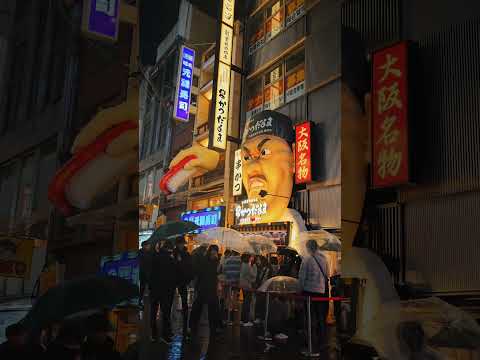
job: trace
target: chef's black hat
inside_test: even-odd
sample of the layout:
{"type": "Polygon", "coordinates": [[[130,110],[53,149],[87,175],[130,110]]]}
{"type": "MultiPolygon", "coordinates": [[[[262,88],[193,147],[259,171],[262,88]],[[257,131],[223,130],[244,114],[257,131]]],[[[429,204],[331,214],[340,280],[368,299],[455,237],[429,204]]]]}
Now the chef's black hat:
{"type": "Polygon", "coordinates": [[[281,113],[269,110],[265,110],[257,114],[247,121],[243,134],[242,143],[261,135],[270,135],[279,137],[285,140],[287,143],[292,144],[295,140],[295,136],[291,119],[287,116],[281,113]]]}

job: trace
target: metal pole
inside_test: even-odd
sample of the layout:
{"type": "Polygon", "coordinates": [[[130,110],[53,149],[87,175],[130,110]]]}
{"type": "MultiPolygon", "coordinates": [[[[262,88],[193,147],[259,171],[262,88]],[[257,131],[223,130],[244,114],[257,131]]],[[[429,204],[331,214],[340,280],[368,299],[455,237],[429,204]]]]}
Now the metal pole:
{"type": "Polygon", "coordinates": [[[308,350],[306,351],[301,354],[307,357],[319,357],[319,353],[313,353],[312,338],[311,316],[311,298],[309,295],[307,298],[307,322],[308,322],[307,326],[308,346],[308,350]]]}
{"type": "Polygon", "coordinates": [[[312,352],[312,347],[311,328],[311,298],[312,297],[308,296],[307,301],[307,312],[308,330],[308,351],[310,355],[312,352]]]}

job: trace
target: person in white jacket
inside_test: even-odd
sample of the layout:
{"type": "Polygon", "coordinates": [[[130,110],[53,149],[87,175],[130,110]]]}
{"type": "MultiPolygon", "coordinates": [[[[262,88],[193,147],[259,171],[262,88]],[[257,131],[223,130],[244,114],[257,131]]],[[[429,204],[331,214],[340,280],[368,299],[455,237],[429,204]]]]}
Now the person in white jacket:
{"type": "Polygon", "coordinates": [[[250,314],[251,302],[253,293],[254,285],[257,275],[257,268],[254,262],[254,257],[247,254],[242,254],[242,262],[240,270],[240,278],[239,285],[243,292],[244,300],[243,300],[241,321],[242,325],[248,327],[253,326],[253,324],[250,320],[250,314]]]}
{"type": "MultiPolygon", "coordinates": [[[[299,284],[301,293],[306,296],[317,297],[329,297],[329,276],[330,272],[328,260],[323,253],[319,250],[316,240],[308,240],[306,245],[309,255],[303,259],[299,273],[299,284]]],[[[326,322],[329,304],[327,301],[311,302],[312,320],[312,330],[318,334],[311,338],[316,338],[321,347],[326,344],[326,322]]]]}

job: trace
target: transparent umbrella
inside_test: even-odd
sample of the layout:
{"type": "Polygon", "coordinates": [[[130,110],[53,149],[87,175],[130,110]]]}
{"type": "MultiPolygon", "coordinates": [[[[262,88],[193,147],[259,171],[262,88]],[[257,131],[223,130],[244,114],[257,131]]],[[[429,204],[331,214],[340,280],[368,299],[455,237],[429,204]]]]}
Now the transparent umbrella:
{"type": "Polygon", "coordinates": [[[251,248],[247,240],[243,236],[240,232],[230,228],[220,227],[209,229],[200,234],[196,237],[196,241],[201,244],[214,244],[237,251],[241,253],[250,252],[251,248]]]}
{"type": "Polygon", "coordinates": [[[259,292],[276,293],[285,293],[285,294],[298,292],[299,287],[298,283],[298,279],[292,277],[284,276],[278,276],[271,278],[264,282],[258,289],[259,292]]]}
{"type": "Polygon", "coordinates": [[[277,252],[277,247],[272,239],[261,235],[245,235],[244,237],[248,242],[251,248],[252,253],[256,255],[265,255],[277,252]]]}
{"type": "Polygon", "coordinates": [[[341,251],[341,241],[334,235],[324,230],[314,230],[312,231],[300,232],[298,242],[296,249],[301,256],[306,256],[307,254],[306,244],[308,240],[316,240],[316,241],[320,248],[320,250],[329,251],[334,251],[338,252],[341,251]]]}

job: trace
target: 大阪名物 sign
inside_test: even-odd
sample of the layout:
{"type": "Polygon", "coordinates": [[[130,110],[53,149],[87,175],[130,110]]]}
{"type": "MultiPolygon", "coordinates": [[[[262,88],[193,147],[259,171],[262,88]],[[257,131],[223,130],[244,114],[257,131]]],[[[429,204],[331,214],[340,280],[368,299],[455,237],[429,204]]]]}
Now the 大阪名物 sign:
{"type": "Polygon", "coordinates": [[[408,109],[408,42],[403,42],[381,50],[373,54],[373,77],[372,106],[372,182],[374,187],[385,187],[409,183],[410,178],[409,169],[408,109]]]}
{"type": "Polygon", "coordinates": [[[83,20],[82,28],[84,33],[103,39],[111,41],[116,41],[118,37],[119,19],[119,12],[120,0],[85,0],[83,14],[82,18],[83,20]]]}
{"type": "Polygon", "coordinates": [[[295,184],[301,184],[311,182],[312,180],[311,153],[311,122],[306,122],[301,124],[300,124],[295,127],[296,138],[295,147],[295,184]]]}
{"type": "Polygon", "coordinates": [[[173,112],[175,119],[185,122],[189,121],[191,91],[194,72],[195,56],[195,51],[185,46],[182,45],[179,58],[178,75],[175,97],[174,108],[173,112]]]}

